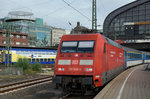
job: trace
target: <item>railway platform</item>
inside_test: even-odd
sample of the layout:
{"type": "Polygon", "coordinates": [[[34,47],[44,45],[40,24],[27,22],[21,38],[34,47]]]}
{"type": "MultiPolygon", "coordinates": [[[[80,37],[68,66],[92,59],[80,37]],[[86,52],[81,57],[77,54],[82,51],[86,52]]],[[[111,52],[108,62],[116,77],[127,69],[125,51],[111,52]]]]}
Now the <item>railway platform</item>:
{"type": "Polygon", "coordinates": [[[115,78],[100,91],[94,98],[95,99],[150,99],[150,66],[146,64],[142,65],[141,65],[134,67],[128,69],[119,75],[115,78]]]}

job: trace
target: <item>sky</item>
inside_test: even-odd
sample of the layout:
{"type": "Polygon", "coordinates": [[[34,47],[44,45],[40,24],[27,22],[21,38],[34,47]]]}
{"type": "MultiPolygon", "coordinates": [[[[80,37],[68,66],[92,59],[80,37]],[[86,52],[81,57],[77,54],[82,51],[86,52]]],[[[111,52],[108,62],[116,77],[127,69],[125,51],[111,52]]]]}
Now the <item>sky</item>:
{"type": "MultiPolygon", "coordinates": [[[[92,0],[0,0],[1,1],[0,6],[0,18],[6,17],[8,16],[8,12],[15,11],[22,11],[31,12],[35,15],[31,16],[34,18],[42,18],[44,21],[46,23],[51,26],[52,26],[69,30],[75,27],[78,21],[79,21],[81,25],[86,27],[90,29],[92,27],[91,23],[92,25],[92,0]],[[72,24],[69,24],[70,23],[72,24]]],[[[114,10],[122,6],[131,2],[136,1],[134,0],[97,0],[97,24],[100,26],[97,28],[101,29],[103,25],[103,23],[108,14],[110,13],[114,10]]]]}

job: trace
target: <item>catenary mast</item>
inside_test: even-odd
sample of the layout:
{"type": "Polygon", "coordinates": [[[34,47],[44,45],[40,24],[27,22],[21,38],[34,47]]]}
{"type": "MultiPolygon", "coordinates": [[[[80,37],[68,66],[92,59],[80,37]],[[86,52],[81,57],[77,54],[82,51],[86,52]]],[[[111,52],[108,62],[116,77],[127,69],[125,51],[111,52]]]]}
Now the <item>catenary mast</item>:
{"type": "Polygon", "coordinates": [[[97,13],[96,8],[96,0],[93,0],[92,7],[92,30],[96,31],[97,29],[97,14],[96,11],[97,13]]]}

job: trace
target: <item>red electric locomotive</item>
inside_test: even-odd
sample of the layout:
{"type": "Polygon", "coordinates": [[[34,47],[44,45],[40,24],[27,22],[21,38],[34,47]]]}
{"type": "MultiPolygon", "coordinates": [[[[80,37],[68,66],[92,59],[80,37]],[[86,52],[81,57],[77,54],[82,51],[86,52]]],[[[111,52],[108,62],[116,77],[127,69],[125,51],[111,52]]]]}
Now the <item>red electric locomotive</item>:
{"type": "Polygon", "coordinates": [[[60,86],[66,91],[70,91],[68,92],[78,89],[83,89],[84,92],[89,89],[95,89],[95,88],[103,86],[105,84],[121,72],[123,71],[124,67],[124,51],[122,47],[117,43],[99,34],[81,34],[79,35],[64,35],[61,40],[57,53],[56,63],[55,70],[55,75],[53,81],[57,84],[55,85],[60,86]]]}

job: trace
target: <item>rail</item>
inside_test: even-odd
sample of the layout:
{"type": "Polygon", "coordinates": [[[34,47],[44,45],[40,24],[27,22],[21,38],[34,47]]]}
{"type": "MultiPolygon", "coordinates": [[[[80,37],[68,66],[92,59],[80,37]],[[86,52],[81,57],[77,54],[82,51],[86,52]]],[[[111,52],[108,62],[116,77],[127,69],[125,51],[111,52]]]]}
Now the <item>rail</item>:
{"type": "Polygon", "coordinates": [[[7,94],[8,93],[17,91],[23,89],[27,88],[41,84],[48,83],[48,82],[52,82],[52,78],[50,75],[49,77],[45,77],[31,80],[21,81],[19,82],[6,85],[0,86],[0,95],[7,94]]]}

